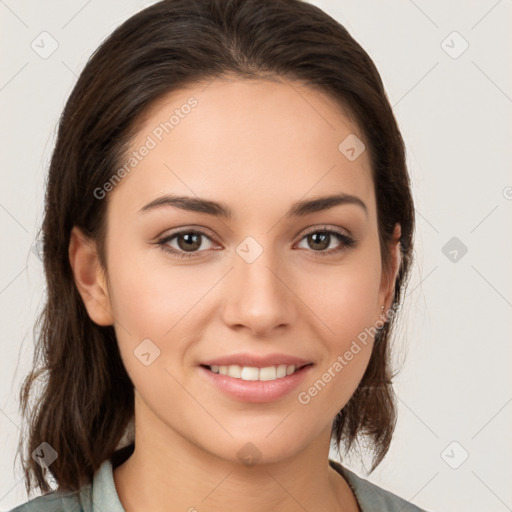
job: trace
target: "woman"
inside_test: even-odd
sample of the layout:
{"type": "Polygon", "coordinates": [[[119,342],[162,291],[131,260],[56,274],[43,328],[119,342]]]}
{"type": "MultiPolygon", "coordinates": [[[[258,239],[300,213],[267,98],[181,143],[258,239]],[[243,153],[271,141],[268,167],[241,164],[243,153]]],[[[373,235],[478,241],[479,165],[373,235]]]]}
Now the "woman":
{"type": "Polygon", "coordinates": [[[329,458],[330,440],[347,453],[362,439],[370,448],[375,469],[389,448],[396,419],[389,349],[391,332],[412,262],[414,211],[402,139],[378,73],[369,56],[340,24],[316,7],[298,0],[164,0],[130,18],[103,43],[86,65],[64,109],[49,173],[43,229],[44,261],[48,293],[37,348],[41,360],[22,386],[22,409],[30,426],[24,463],[27,489],[49,491],[52,478],[58,489],[15,509],[134,511],[301,510],[388,511],[421,509],[365,480],[329,458]],[[28,405],[37,376],[48,376],[38,407],[30,412],[28,405]]]}

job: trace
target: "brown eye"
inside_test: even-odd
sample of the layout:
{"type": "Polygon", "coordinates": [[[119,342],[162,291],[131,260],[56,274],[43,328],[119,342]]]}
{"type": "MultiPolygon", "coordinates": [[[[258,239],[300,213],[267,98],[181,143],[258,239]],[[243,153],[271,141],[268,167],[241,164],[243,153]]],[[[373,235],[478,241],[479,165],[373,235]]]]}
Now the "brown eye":
{"type": "Polygon", "coordinates": [[[325,232],[319,232],[308,235],[306,237],[310,247],[316,250],[323,250],[329,247],[332,236],[325,232]]]}
{"type": "Polygon", "coordinates": [[[328,229],[317,230],[317,231],[310,232],[303,237],[301,241],[305,240],[307,245],[306,249],[310,249],[314,252],[320,253],[320,255],[326,256],[341,252],[355,246],[356,242],[354,239],[340,232],[328,229]],[[332,250],[327,251],[334,239],[339,241],[338,246],[333,248],[331,247],[332,250]]]}
{"type": "Polygon", "coordinates": [[[178,245],[180,249],[187,251],[192,251],[197,250],[200,248],[202,240],[201,239],[201,235],[192,231],[191,233],[178,234],[175,238],[177,239],[178,245]]]}
{"type": "Polygon", "coordinates": [[[161,239],[157,243],[163,250],[179,257],[193,257],[198,256],[203,252],[207,252],[208,247],[203,247],[203,243],[204,239],[208,240],[212,242],[210,238],[204,232],[188,230],[172,234],[161,239]],[[170,245],[175,240],[177,245],[170,245]]]}

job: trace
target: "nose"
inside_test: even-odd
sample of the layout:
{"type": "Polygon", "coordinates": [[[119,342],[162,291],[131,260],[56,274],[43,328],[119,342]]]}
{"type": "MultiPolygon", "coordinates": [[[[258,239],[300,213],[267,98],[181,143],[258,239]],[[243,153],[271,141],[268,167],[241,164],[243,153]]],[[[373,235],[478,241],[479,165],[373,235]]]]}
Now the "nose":
{"type": "Polygon", "coordinates": [[[247,329],[255,337],[271,337],[276,329],[292,325],[297,318],[297,299],[292,290],[293,286],[289,278],[290,273],[285,271],[285,266],[277,264],[277,259],[274,251],[265,248],[255,260],[247,259],[235,252],[233,258],[233,268],[226,278],[226,299],[223,311],[223,319],[226,325],[237,330],[247,329]]]}

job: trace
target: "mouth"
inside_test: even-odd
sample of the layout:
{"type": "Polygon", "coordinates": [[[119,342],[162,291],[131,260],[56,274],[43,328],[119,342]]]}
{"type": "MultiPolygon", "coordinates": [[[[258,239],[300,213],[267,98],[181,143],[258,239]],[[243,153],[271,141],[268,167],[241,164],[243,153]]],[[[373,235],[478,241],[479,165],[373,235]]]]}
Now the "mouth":
{"type": "Polygon", "coordinates": [[[198,368],[205,381],[219,391],[226,397],[239,402],[252,403],[268,403],[282,400],[293,395],[293,391],[303,382],[314,367],[314,363],[307,363],[294,361],[298,364],[281,364],[271,365],[267,362],[257,366],[243,366],[239,364],[220,365],[212,364],[201,364],[198,368]]]}
{"type": "Polygon", "coordinates": [[[245,381],[274,381],[288,377],[297,373],[307,367],[312,366],[313,363],[307,363],[302,365],[292,365],[282,364],[278,365],[261,367],[234,365],[200,365],[204,368],[215,374],[221,375],[245,381]]]}

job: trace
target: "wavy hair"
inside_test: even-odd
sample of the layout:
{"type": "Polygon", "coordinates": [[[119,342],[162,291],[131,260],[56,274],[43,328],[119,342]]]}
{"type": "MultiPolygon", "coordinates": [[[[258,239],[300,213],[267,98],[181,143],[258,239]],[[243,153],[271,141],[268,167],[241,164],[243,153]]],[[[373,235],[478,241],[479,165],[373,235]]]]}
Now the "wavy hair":
{"type": "MultiPolygon", "coordinates": [[[[44,492],[51,490],[48,469],[60,490],[77,490],[92,480],[96,469],[120,447],[134,417],[134,388],[121,360],[113,327],[96,325],[89,317],[76,287],[68,255],[71,228],[76,225],[97,242],[101,265],[105,266],[104,246],[107,200],[98,200],[93,192],[110,179],[119,167],[143,117],[157,100],[174,90],[228,74],[248,79],[274,77],[304,84],[327,95],[355,121],[365,139],[370,158],[377,210],[382,269],[390,270],[391,258],[388,248],[396,222],[401,224],[401,262],[395,284],[393,307],[399,306],[412,261],[414,209],[402,138],[378,72],[370,57],[341,24],[317,7],[300,0],[162,0],[124,21],[96,50],[86,64],[63,110],[47,177],[44,216],[41,231],[47,298],[34,327],[35,343],[33,367],[24,380],[19,395],[22,415],[29,432],[21,434],[17,452],[21,455],[27,492],[31,491],[33,483],[44,492]],[[42,442],[48,442],[59,455],[46,471],[30,456],[42,442]]],[[[390,338],[395,316],[377,332],[370,361],[358,388],[333,421],[331,438],[348,452],[360,437],[368,440],[373,451],[373,471],[388,451],[396,421],[396,404],[391,381],[390,338]]]]}

